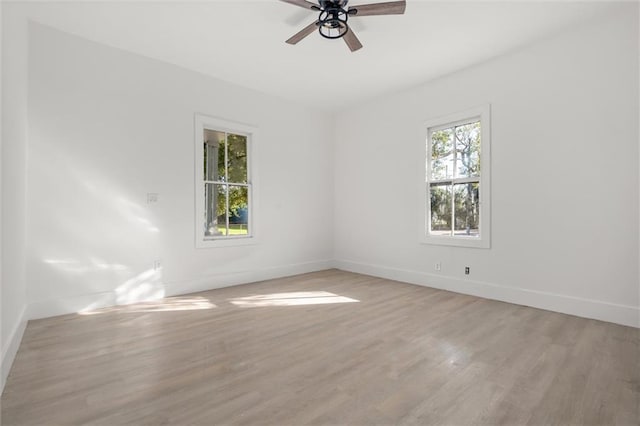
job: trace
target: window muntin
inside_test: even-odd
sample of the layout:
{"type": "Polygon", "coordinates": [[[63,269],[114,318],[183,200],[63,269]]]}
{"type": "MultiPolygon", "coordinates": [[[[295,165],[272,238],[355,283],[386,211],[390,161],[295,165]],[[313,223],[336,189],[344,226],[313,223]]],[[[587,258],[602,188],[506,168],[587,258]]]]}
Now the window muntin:
{"type": "Polygon", "coordinates": [[[252,171],[251,145],[255,130],[250,127],[204,116],[196,115],[196,186],[197,190],[196,209],[196,247],[212,247],[224,245],[233,245],[250,242],[254,238],[253,219],[253,187],[251,179],[252,171]]]}
{"type": "Polygon", "coordinates": [[[434,129],[429,131],[429,135],[431,148],[429,190],[430,194],[430,226],[429,231],[430,235],[471,237],[479,237],[479,201],[480,167],[481,125],[479,119],[474,119],[469,122],[441,129],[434,129]]]}
{"type": "Polygon", "coordinates": [[[424,220],[422,228],[422,241],[428,243],[477,247],[489,247],[489,106],[433,121],[427,125],[426,144],[426,171],[424,193],[424,220]]]}
{"type": "Polygon", "coordinates": [[[247,136],[217,130],[205,129],[203,145],[205,198],[204,229],[205,238],[233,237],[250,235],[248,216],[249,207],[248,186],[247,136]]]}

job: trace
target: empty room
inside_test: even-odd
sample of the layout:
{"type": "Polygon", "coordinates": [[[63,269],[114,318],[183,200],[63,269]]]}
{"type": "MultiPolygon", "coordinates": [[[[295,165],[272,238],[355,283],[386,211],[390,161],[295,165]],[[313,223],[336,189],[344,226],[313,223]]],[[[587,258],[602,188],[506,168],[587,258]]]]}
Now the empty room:
{"type": "Polygon", "coordinates": [[[443,1],[415,0],[1,1],[1,27],[1,393],[1,425],[640,425],[640,80],[639,3],[635,1],[443,1]]]}

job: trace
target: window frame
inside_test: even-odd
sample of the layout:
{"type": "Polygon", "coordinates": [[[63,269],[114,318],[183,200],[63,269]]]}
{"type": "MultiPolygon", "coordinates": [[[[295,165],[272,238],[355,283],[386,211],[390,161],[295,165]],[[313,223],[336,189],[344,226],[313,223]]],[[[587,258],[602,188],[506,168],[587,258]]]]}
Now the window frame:
{"type": "Polygon", "coordinates": [[[258,131],[257,127],[203,114],[195,114],[194,124],[195,172],[194,176],[195,216],[194,228],[195,244],[196,248],[206,248],[251,245],[257,243],[256,222],[254,216],[257,210],[256,202],[255,167],[255,143],[258,131]],[[206,181],[204,175],[204,156],[203,147],[205,130],[225,132],[247,137],[247,184],[242,184],[231,182],[225,182],[230,186],[236,184],[247,187],[248,199],[248,235],[231,235],[208,237],[204,236],[203,218],[205,214],[205,203],[204,190],[206,181]]]}
{"type": "Polygon", "coordinates": [[[491,248],[491,186],[490,182],[491,172],[491,134],[490,105],[487,104],[444,116],[431,119],[422,124],[422,157],[424,161],[421,168],[422,183],[420,187],[421,192],[420,223],[420,242],[424,244],[454,246],[476,248],[491,248]],[[450,235],[438,235],[430,234],[431,213],[430,184],[443,181],[451,181],[453,186],[457,181],[479,182],[480,194],[479,206],[480,210],[479,237],[474,237],[450,235]],[[433,132],[469,123],[480,120],[480,133],[481,137],[480,150],[480,176],[471,178],[431,179],[432,173],[431,167],[432,143],[431,136],[433,132]]]}

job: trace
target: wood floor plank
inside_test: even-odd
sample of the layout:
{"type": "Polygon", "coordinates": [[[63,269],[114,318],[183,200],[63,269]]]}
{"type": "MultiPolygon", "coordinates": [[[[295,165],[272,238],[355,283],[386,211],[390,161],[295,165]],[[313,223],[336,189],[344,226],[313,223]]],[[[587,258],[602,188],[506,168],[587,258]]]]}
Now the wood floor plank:
{"type": "Polygon", "coordinates": [[[214,424],[237,425],[426,425],[534,425],[549,424],[636,425],[640,423],[640,349],[637,329],[335,270],[330,270],[166,299],[29,322],[2,397],[1,419],[3,425],[155,425],[214,424]]]}

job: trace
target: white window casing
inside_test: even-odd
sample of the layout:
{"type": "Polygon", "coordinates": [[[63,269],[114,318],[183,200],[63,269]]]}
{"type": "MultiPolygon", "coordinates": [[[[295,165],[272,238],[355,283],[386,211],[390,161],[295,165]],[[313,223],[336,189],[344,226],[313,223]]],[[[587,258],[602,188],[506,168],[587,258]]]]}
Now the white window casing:
{"type": "Polygon", "coordinates": [[[422,157],[425,161],[421,170],[420,219],[420,243],[427,244],[480,248],[491,248],[491,218],[490,214],[491,202],[490,162],[491,134],[490,105],[484,105],[449,115],[432,119],[422,124],[422,157]],[[456,164],[457,152],[455,152],[457,140],[455,133],[457,128],[480,121],[480,150],[479,159],[480,171],[479,176],[455,176],[457,168],[456,164]],[[477,235],[471,235],[467,229],[467,235],[456,235],[455,208],[453,186],[466,183],[479,185],[479,219],[477,235]],[[453,129],[453,164],[452,175],[437,180],[432,172],[432,150],[433,146],[432,135],[443,130],[453,129]],[[432,187],[451,187],[451,230],[439,231],[432,230],[431,194],[432,187]],[[442,235],[447,231],[450,235],[442,235]]]}
{"type": "MultiPolygon", "coordinates": [[[[257,244],[256,234],[257,192],[255,180],[256,173],[255,160],[255,147],[258,131],[257,127],[201,114],[196,114],[194,127],[195,171],[195,224],[194,228],[196,248],[205,248],[224,247],[257,244]],[[243,235],[206,235],[207,223],[206,198],[205,194],[207,185],[227,186],[226,205],[228,209],[229,197],[228,193],[229,187],[246,187],[248,203],[247,211],[248,221],[248,233],[243,235]],[[207,131],[217,132],[227,134],[246,137],[246,173],[247,171],[246,182],[234,182],[228,181],[228,173],[225,180],[205,180],[205,156],[204,151],[205,135],[207,131]]],[[[230,233],[229,218],[227,214],[225,225],[228,233],[230,233]]],[[[229,148],[225,147],[225,155],[226,157],[229,148]]],[[[225,168],[227,167],[227,162],[225,157],[225,168]]]]}

